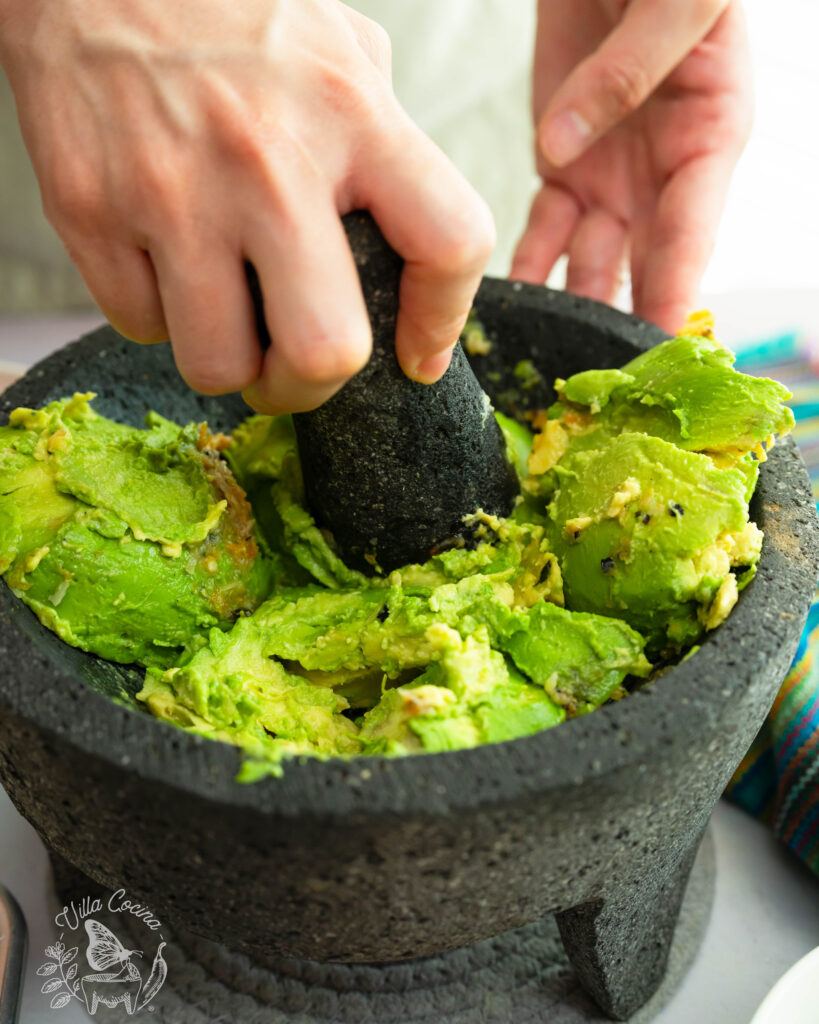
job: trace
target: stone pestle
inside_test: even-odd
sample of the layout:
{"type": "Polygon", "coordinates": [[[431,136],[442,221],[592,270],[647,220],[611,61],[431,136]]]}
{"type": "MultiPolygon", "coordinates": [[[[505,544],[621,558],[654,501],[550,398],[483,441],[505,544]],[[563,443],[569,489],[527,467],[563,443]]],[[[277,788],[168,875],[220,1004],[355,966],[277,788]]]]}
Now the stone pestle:
{"type": "Polygon", "coordinates": [[[479,509],[491,515],[508,515],[519,490],[515,474],[506,458],[504,441],[488,399],[472,371],[460,344],[456,345],[450,367],[438,383],[424,386],[407,378],[399,366],[394,347],[402,259],[389,247],[369,213],[349,213],[342,219],[356,262],[373,332],[373,353],[367,365],[328,401],[314,411],[293,415],[308,505],[318,525],[333,533],[341,557],[350,565],[369,574],[428,559],[432,552],[469,541],[471,532],[462,520],[479,509]]]}

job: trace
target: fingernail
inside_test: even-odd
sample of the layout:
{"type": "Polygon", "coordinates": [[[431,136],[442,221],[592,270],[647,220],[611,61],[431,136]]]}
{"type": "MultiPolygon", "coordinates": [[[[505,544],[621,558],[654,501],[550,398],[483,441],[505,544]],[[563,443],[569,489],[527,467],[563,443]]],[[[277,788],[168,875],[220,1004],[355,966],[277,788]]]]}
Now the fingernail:
{"type": "Polygon", "coordinates": [[[428,357],[420,361],[409,375],[413,379],[420,383],[431,384],[440,379],[446,371],[451,360],[452,348],[448,348],[432,356],[428,357]]]}
{"type": "Polygon", "coordinates": [[[539,134],[540,147],[547,160],[557,166],[564,166],[578,157],[586,147],[592,135],[592,128],[580,114],[573,110],[566,110],[553,117],[541,130],[539,134]]]}

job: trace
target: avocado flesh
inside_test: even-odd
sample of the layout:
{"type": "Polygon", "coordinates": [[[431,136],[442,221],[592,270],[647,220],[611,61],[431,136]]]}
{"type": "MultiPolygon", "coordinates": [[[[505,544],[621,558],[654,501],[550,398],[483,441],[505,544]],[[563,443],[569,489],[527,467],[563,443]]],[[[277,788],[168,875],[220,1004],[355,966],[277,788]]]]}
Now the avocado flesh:
{"type": "Polygon", "coordinates": [[[96,415],[87,395],[52,403],[43,410],[15,410],[7,427],[0,428],[0,568],[13,591],[63,640],[116,662],[171,665],[184,646],[216,625],[227,630],[238,613],[254,610],[270,587],[271,567],[257,552],[250,509],[234,481],[224,474],[212,454],[198,451],[193,428],[182,429],[152,414],[148,430],[135,430],[96,415]]]}
{"type": "Polygon", "coordinates": [[[607,432],[637,431],[661,438],[687,451],[709,452],[739,459],[777,434],[784,435],[794,426],[793,413],[783,403],[791,395],[778,381],[741,374],[733,368],[734,354],[711,337],[682,335],[648,350],[617,370],[589,370],[575,375],[560,385],[559,392],[567,402],[587,407],[607,432]]]}
{"type": "Polygon", "coordinates": [[[118,661],[135,661],[148,669],[139,697],[154,716],[196,734],[238,746],[243,751],[243,781],[280,773],[282,761],[295,756],[399,755],[452,750],[531,735],[624,696],[632,680],[649,676],[653,660],[677,657],[728,614],[737,593],[753,574],[763,537],[746,516],[765,442],[792,422],[776,382],[751,383],[731,368],[732,357],[710,340],[685,337],[663,348],[665,361],[641,356],[620,370],[587,371],[561,383],[561,400],[535,420],[535,431],[499,415],[509,457],[522,482],[522,497],[509,519],[469,516],[473,546],[458,541],[421,563],[369,578],[347,567],[307,511],[291,418],[253,416],[236,430],[222,460],[202,442],[203,433],[150,415],[146,432],[98,418],[82,395],[39,411],[18,410],[0,434],[0,570],[14,590],[65,640],[118,661]],[[698,387],[695,376],[706,373],[712,383],[698,387]]]}
{"type": "Polygon", "coordinates": [[[466,637],[445,626],[437,626],[429,637],[437,657],[411,684],[388,690],[374,708],[366,713],[359,722],[363,752],[370,754],[400,754],[421,751],[437,752],[472,747],[485,743],[527,736],[558,724],[566,718],[566,710],[553,701],[542,687],[532,684],[498,651],[492,648],[486,629],[466,637]]]}
{"type": "Polygon", "coordinates": [[[727,580],[741,566],[745,575],[757,565],[763,535],[748,518],[745,475],[738,469],[718,469],[707,456],[682,450],[667,442],[644,434],[622,433],[599,450],[581,451],[566,457],[557,468],[559,486],[550,506],[552,547],[560,559],[567,604],[573,608],[624,619],[647,638],[653,654],[695,642],[703,630],[704,616],[727,580]]]}
{"type": "Polygon", "coordinates": [[[538,420],[524,491],[549,503],[549,541],[559,557],[568,607],[623,618],[647,637],[649,657],[673,658],[726,617],[741,590],[754,575],[763,537],[746,513],[767,447],[793,427],[793,413],[784,404],[790,393],[776,381],[748,376],[733,369],[734,355],[709,335],[686,334],[660,344],[618,369],[588,370],[556,383],[560,399],[538,420]]]}
{"type": "MultiPolygon", "coordinates": [[[[650,667],[642,652],[643,640],[624,623],[599,620],[600,629],[617,643],[588,644],[586,635],[598,617],[576,616],[562,609],[562,585],[557,560],[546,542],[545,515],[536,522],[475,517],[476,546],[456,547],[382,577],[365,577],[345,566],[305,509],[294,433],[289,417],[253,417],[237,430],[227,458],[260,509],[267,546],[283,553],[288,569],[265,603],[232,630],[169,671],[150,671],[140,696],[155,715],[172,721],[192,709],[198,720],[187,728],[213,728],[233,736],[249,757],[242,777],[250,779],[277,769],[280,759],[299,754],[396,754],[452,749],[524,735],[558,724],[579,702],[600,704],[619,688],[627,674],[646,675],[650,667]],[[235,700],[223,701],[219,680],[230,679],[230,687],[254,703],[261,688],[269,691],[271,670],[281,686],[282,670],[301,693],[321,696],[321,712],[305,699],[311,722],[324,721],[321,732],[298,732],[284,706],[277,724],[271,704],[265,705],[265,734],[251,733],[234,712],[235,700]],[[515,658],[533,610],[548,603],[556,612],[540,639],[541,663],[551,667],[535,682],[516,667],[515,658]],[[599,691],[572,698],[585,680],[595,680],[599,691]],[[545,686],[558,678],[564,687],[550,694],[545,686]]],[[[521,447],[532,440],[519,425],[512,442],[521,447]]]]}
{"type": "Polygon", "coordinates": [[[738,468],[746,475],[746,500],[750,500],[757,479],[758,465],[777,435],[786,435],[795,424],[792,412],[784,403],[791,395],[779,382],[743,374],[733,368],[734,354],[711,337],[685,334],[654,347],[618,369],[587,370],[556,382],[559,398],[538,423],[539,433],[534,440],[534,453],[529,460],[530,477],[525,486],[529,493],[548,499],[559,484],[553,468],[564,457],[584,450],[601,450],[608,441],[622,433],[642,433],[662,439],[683,450],[707,454],[718,467],[738,468]]]}
{"type": "MultiPolygon", "coordinates": [[[[560,723],[570,711],[589,710],[615,694],[627,674],[647,675],[651,667],[643,655],[643,639],[625,623],[569,612],[540,598],[532,607],[515,601],[530,598],[520,560],[531,542],[524,528],[513,528],[506,541],[455,560],[444,555],[354,590],[318,586],[282,587],[226,636],[218,633],[185,664],[163,671],[151,670],[140,696],[155,715],[177,722],[181,707],[196,713],[199,732],[206,721],[222,733],[231,733],[256,763],[251,775],[267,760],[272,771],[282,758],[296,754],[396,754],[451,749],[525,735],[560,723]],[[264,715],[237,717],[236,696],[256,707],[259,692],[278,691],[289,684],[301,695],[279,704],[264,704],[264,715]],[[363,678],[370,683],[369,710],[361,717],[349,714],[352,704],[343,691],[363,678]],[[294,701],[304,704],[313,733],[303,731],[291,714],[294,701]],[[481,563],[478,573],[451,578],[467,564],[481,563]],[[247,720],[264,722],[265,735],[248,731],[247,720]],[[231,695],[226,700],[223,680],[231,695]]],[[[551,574],[557,564],[550,554],[551,574]]]]}

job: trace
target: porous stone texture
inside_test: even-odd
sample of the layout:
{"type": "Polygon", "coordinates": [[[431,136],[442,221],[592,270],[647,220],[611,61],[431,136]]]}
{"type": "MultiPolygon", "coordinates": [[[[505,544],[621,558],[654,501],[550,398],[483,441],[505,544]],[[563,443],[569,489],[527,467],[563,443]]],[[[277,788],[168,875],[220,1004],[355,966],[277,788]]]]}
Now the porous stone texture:
{"type": "Polygon", "coordinates": [[[343,220],[356,261],[373,332],[373,353],[366,367],[317,410],[294,416],[308,505],[320,525],[331,529],[345,561],[370,574],[376,562],[383,571],[427,559],[431,551],[469,533],[462,519],[480,509],[489,514],[508,515],[518,491],[517,479],[505,456],[505,447],[499,427],[460,345],[456,346],[449,369],[437,383],[428,386],[409,380],[400,368],[394,350],[399,280],[404,261],[387,245],[369,214],[348,214],[343,220]]]}
{"type": "MultiPolygon", "coordinates": [[[[240,752],[151,719],[132,699],[140,674],[67,647],[4,588],[0,588],[0,777],[13,800],[51,848],[108,889],[123,887],[170,922],[263,961],[284,956],[311,960],[369,962],[434,956],[560,913],[567,953],[589,989],[612,1016],[626,1016],[651,997],[664,965],[669,917],[655,897],[663,889],[675,898],[714,804],[764,719],[794,653],[819,572],[816,513],[804,465],[792,440],[775,447],[762,470],[750,512],[767,536],[758,572],[726,623],[706,637],[699,652],[630,697],[538,735],[476,749],[407,758],[289,762],[282,776],[246,786],[235,782],[240,752]],[[634,944],[636,914],[646,941],[634,944]],[[631,908],[621,922],[609,908],[631,908]]],[[[478,295],[478,311],[494,341],[491,353],[474,359],[477,375],[493,389],[500,407],[542,405],[551,397],[546,381],[591,366],[618,365],[662,336],[640,322],[593,303],[528,286],[489,281],[478,295]],[[525,390],[504,368],[532,357],[544,383],[525,390]]],[[[207,417],[217,429],[231,427],[245,411],[237,399],[205,399],[190,392],[177,376],[168,347],[133,347],[106,328],[37,366],[1,399],[0,420],[17,404],[38,405],[77,389],[100,392],[99,410],[135,423],[150,407],[178,421],[207,417]]]]}
{"type": "MultiPolygon", "coordinates": [[[[228,1021],[249,1024],[475,1024],[598,1024],[608,1019],[583,990],[565,955],[555,919],[549,916],[534,923],[465,948],[425,959],[387,964],[360,965],[279,959],[262,966],[223,946],[162,924],[161,939],[167,943],[163,953],[168,969],[167,981],[152,1003],[155,1024],[215,1024],[228,1021]]],[[[670,999],[697,952],[710,915],[714,884],[714,850],[710,832],[705,832],[687,888],[672,940],[667,971],[659,990],[631,1020],[631,1024],[647,1024],[670,999]]],[[[53,857],[60,907],[99,895],[107,906],[107,893],[60,859],[53,857]]],[[[146,933],[142,925],[123,914],[95,913],[129,949],[145,946],[146,933]]],[[[116,1024],[122,1019],[121,1007],[112,1011],[100,1006],[97,1019],[116,1024]]],[[[144,975],[148,968],[137,962],[144,975]]]]}

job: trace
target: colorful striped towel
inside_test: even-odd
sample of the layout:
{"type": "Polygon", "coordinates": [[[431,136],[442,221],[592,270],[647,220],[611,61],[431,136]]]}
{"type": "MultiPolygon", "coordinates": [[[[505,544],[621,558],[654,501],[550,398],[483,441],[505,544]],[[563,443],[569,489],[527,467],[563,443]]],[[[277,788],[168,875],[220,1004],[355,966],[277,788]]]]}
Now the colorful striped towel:
{"type": "MultiPolygon", "coordinates": [[[[763,727],[738,769],[726,792],[730,799],[770,825],[777,837],[819,875],[819,601],[814,600],[795,659],[763,727]]],[[[736,366],[744,372],[772,377],[783,382],[794,393],[791,403],[796,419],[794,435],[804,457],[813,483],[814,495],[819,503],[819,377],[807,357],[807,346],[797,335],[791,334],[740,352],[736,366]]]]}

